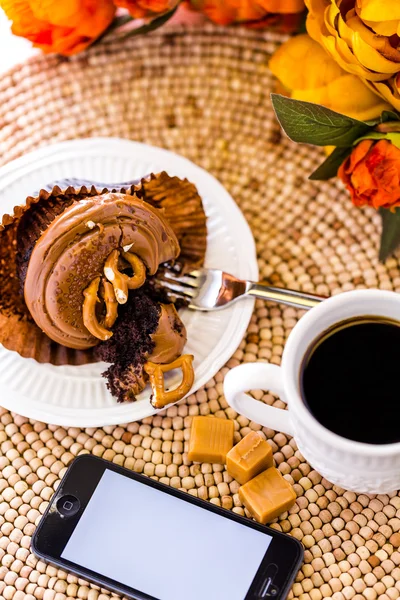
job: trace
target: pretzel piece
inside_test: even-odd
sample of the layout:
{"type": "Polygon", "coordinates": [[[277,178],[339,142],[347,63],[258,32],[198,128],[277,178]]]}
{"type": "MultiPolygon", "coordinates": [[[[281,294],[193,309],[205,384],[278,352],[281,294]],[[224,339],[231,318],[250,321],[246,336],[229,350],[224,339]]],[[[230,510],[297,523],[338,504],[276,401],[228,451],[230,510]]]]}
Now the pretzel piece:
{"type": "Polygon", "coordinates": [[[106,308],[106,315],[102,321],[102,325],[107,328],[111,328],[114,324],[117,318],[118,314],[118,305],[112,284],[103,277],[101,280],[101,296],[104,301],[106,308]]]}
{"type": "Polygon", "coordinates": [[[106,341],[112,336],[112,332],[101,325],[98,320],[96,314],[96,305],[99,301],[98,293],[100,282],[100,277],[96,277],[83,292],[84,296],[83,309],[82,308],[83,316],[83,322],[85,326],[92,335],[102,341],[106,341]]]}
{"type": "Polygon", "coordinates": [[[176,402],[185,396],[190,390],[194,381],[194,372],[192,363],[193,359],[193,355],[186,354],[182,355],[172,362],[167,364],[157,364],[150,361],[146,362],[144,366],[144,370],[149,376],[150,382],[153,392],[151,403],[153,407],[158,409],[164,407],[168,404],[176,402]],[[165,391],[164,373],[177,368],[181,368],[182,372],[182,380],[179,386],[173,390],[165,391]]]}
{"type": "Polygon", "coordinates": [[[118,250],[113,250],[106,260],[104,267],[104,274],[113,286],[116,298],[119,304],[126,304],[128,297],[128,289],[136,289],[140,287],[144,284],[146,277],[146,268],[142,260],[135,254],[127,252],[122,253],[123,258],[127,261],[134,271],[134,275],[131,277],[120,271],[118,267],[118,262],[120,254],[118,250]]]}
{"type": "Polygon", "coordinates": [[[146,279],[146,268],[142,260],[135,254],[128,252],[123,252],[122,255],[125,260],[129,263],[132,268],[134,275],[130,277],[125,276],[127,280],[128,289],[136,289],[142,286],[146,279]]]}
{"type": "Polygon", "coordinates": [[[120,272],[118,268],[119,251],[115,249],[110,254],[107,258],[104,265],[104,273],[106,277],[111,283],[113,286],[116,298],[119,304],[126,304],[128,297],[128,293],[127,276],[120,272]]]}

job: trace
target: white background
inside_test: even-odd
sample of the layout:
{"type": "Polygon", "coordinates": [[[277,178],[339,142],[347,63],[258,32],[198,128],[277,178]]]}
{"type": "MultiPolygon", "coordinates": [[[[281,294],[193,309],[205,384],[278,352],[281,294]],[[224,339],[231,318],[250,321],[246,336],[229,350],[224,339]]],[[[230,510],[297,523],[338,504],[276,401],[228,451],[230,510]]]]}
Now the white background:
{"type": "Polygon", "coordinates": [[[16,64],[22,62],[37,51],[32,48],[30,42],[24,39],[12,35],[10,29],[11,24],[7,19],[2,9],[0,7],[0,74],[4,72],[16,64]]]}
{"type": "Polygon", "coordinates": [[[248,590],[271,540],[270,536],[227,519],[116,473],[106,470],[77,526],[63,552],[62,557],[113,579],[162,600],[243,600],[248,590]]]}

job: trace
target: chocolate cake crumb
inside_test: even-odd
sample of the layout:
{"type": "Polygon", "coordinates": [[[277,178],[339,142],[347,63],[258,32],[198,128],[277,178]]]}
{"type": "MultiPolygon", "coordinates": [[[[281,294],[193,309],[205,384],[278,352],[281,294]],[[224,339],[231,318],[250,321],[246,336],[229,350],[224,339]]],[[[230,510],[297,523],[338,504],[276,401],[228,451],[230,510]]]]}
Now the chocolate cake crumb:
{"type": "Polygon", "coordinates": [[[157,329],[161,307],[146,284],[142,288],[129,292],[128,303],[119,306],[119,315],[113,329],[113,336],[107,341],[96,347],[95,352],[96,359],[113,364],[102,374],[107,380],[107,386],[113,396],[117,398],[118,402],[122,402],[135,399],[135,388],[144,386],[139,384],[143,381],[143,366],[155,346],[150,336],[157,329]]]}

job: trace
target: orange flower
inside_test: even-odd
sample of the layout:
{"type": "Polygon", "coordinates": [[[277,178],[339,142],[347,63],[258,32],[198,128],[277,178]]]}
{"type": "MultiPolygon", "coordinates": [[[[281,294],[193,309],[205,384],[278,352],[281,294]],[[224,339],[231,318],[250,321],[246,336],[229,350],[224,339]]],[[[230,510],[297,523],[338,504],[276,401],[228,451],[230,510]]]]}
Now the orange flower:
{"type": "Polygon", "coordinates": [[[13,21],[12,32],[16,35],[24,37],[31,41],[35,47],[41,48],[45,53],[58,53],[66,55],[71,55],[79,52],[85,48],[101,35],[114,18],[115,8],[113,0],[0,0],[0,7],[2,7],[9,19],[13,21]]]}
{"type": "Polygon", "coordinates": [[[384,139],[377,141],[369,139],[360,141],[350,155],[339,168],[338,175],[345,184],[350,193],[352,201],[356,206],[370,205],[377,209],[381,207],[392,209],[400,204],[400,149],[389,141],[384,139]]]}
{"type": "Polygon", "coordinates": [[[113,0],[116,6],[127,9],[134,18],[139,18],[150,17],[167,12],[172,9],[178,4],[180,0],[113,0]]]}
{"type": "Polygon", "coordinates": [[[233,23],[245,23],[254,26],[275,26],[286,31],[294,31],[298,25],[305,7],[303,0],[191,0],[191,5],[198,10],[202,11],[211,20],[221,25],[225,25],[233,23]]]}

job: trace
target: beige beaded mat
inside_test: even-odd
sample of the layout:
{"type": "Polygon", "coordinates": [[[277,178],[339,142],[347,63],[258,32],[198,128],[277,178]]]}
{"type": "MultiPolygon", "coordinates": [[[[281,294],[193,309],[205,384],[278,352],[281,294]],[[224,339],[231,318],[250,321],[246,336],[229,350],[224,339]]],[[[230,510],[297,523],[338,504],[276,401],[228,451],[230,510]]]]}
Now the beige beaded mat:
{"type": "MultiPolygon", "coordinates": [[[[280,38],[273,34],[209,26],[202,30],[165,29],[148,36],[103,44],[73,59],[37,57],[0,78],[0,161],[4,163],[32,149],[60,140],[91,136],[119,136],[161,146],[180,153],[213,173],[236,199],[251,226],[257,242],[260,274],[271,283],[326,295],[360,287],[377,287],[400,291],[399,259],[391,257],[384,266],[378,263],[379,220],[373,212],[353,208],[338,182],[316,183],[307,181],[307,175],[321,160],[320,150],[294,145],[280,134],[268,99],[274,83],[266,65],[280,38]]],[[[202,390],[160,415],[135,423],[96,429],[66,429],[28,420],[4,410],[0,413],[0,597],[9,600],[107,600],[111,594],[36,559],[30,551],[30,536],[72,457],[88,451],[240,514],[245,514],[238,497],[238,485],[220,465],[193,465],[187,461],[186,448],[192,416],[210,414],[235,420],[236,442],[251,429],[262,431],[274,450],[276,465],[293,485],[299,498],[292,510],[271,526],[299,538],[305,546],[305,562],[290,593],[291,599],[394,600],[400,596],[400,494],[376,496],[357,495],[331,485],[305,462],[292,439],[250,421],[228,408],[223,396],[223,378],[228,369],[242,362],[260,360],[279,364],[286,337],[301,314],[296,310],[258,301],[246,337],[228,364],[202,390]]],[[[255,391],[256,397],[272,405],[283,406],[274,396],[255,391]]]]}

